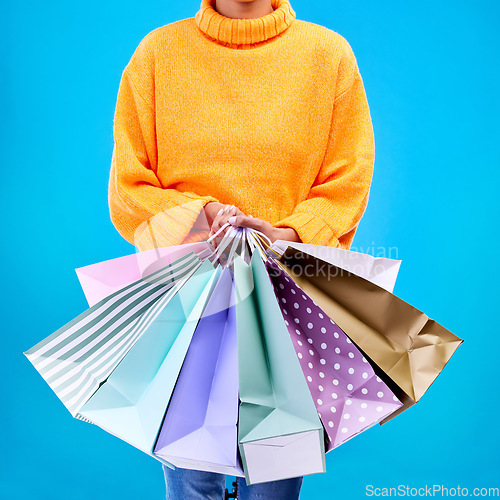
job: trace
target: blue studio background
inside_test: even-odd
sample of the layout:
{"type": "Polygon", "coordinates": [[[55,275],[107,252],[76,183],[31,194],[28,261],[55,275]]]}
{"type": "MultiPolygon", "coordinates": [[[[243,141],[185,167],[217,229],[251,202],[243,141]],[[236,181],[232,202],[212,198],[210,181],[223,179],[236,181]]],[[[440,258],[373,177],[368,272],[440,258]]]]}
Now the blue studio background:
{"type": "MultiPolygon", "coordinates": [[[[418,404],[383,427],[376,426],[327,455],[327,474],[306,477],[301,499],[365,499],[365,487],[442,485],[448,487],[500,487],[497,463],[499,442],[498,327],[494,312],[498,297],[498,209],[500,110],[498,93],[499,3],[492,0],[349,1],[291,0],[298,18],[326,26],[345,36],[355,52],[367,92],[376,138],[376,165],[369,204],[351,249],[404,260],[394,292],[465,340],[432,387],[418,404]]],[[[2,381],[0,497],[6,499],[59,500],[162,499],[165,491],[160,463],[96,427],[73,419],[22,353],[83,311],[87,305],[73,269],[134,252],[134,248],[119,236],[110,221],[107,202],[107,184],[113,143],[112,120],[121,73],[140,40],[154,28],[196,14],[200,2],[135,1],[31,2],[1,2],[0,61],[2,179],[0,183],[2,219],[2,381]]]]}

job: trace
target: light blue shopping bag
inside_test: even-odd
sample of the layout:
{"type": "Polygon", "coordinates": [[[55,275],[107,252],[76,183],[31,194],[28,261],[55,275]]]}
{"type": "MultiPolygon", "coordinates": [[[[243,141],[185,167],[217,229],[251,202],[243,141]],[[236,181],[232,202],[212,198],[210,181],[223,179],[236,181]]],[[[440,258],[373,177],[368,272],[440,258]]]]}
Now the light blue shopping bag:
{"type": "Polygon", "coordinates": [[[80,410],[81,414],[95,424],[139,449],[151,455],[170,398],[196,326],[220,274],[220,268],[215,269],[210,261],[205,261],[173,297],[168,296],[154,305],[143,318],[143,333],[137,342],[104,383],[80,410]]]}

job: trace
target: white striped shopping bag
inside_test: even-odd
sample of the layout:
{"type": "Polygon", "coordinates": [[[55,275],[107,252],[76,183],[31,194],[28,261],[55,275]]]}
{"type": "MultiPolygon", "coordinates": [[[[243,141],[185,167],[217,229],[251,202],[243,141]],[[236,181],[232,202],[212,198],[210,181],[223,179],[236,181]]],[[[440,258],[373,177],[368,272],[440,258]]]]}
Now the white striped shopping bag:
{"type": "Polygon", "coordinates": [[[128,285],[101,300],[86,311],[24,353],[28,359],[75,418],[89,422],[91,421],[79,414],[80,409],[106,380],[140,337],[155,311],[154,305],[161,299],[163,305],[185,284],[203,262],[193,251],[159,270],[128,285]]]}

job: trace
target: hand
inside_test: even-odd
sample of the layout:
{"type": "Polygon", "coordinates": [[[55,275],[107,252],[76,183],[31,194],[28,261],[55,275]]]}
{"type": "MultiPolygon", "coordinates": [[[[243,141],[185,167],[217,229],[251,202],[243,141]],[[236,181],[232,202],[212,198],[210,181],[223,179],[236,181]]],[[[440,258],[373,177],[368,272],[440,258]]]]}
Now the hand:
{"type": "Polygon", "coordinates": [[[250,216],[242,215],[237,215],[227,220],[234,226],[252,228],[257,230],[263,233],[270,239],[273,244],[277,239],[295,242],[301,243],[301,240],[298,234],[294,229],[289,227],[277,228],[273,226],[267,221],[250,216]]]}
{"type": "Polygon", "coordinates": [[[219,202],[209,202],[205,205],[204,209],[206,216],[209,228],[212,226],[213,221],[220,210],[226,207],[227,206],[219,202]]]}
{"type": "MultiPolygon", "coordinates": [[[[218,202],[210,202],[205,205],[205,210],[210,228],[209,237],[216,233],[223,225],[227,223],[230,217],[238,215],[244,215],[242,211],[233,205],[224,205],[218,202]]],[[[226,233],[229,227],[221,232],[214,241],[214,245],[216,246],[226,233]]]]}

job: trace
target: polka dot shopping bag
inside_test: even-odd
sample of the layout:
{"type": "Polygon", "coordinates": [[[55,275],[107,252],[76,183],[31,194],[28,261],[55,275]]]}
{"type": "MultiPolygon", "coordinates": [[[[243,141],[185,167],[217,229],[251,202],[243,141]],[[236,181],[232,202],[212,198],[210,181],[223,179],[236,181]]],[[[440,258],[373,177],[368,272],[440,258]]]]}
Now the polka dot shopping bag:
{"type": "Polygon", "coordinates": [[[272,260],[267,260],[266,265],[283,317],[313,398],[327,435],[327,452],[375,424],[398,409],[402,404],[392,391],[382,382],[361,352],[339,326],[272,260]]]}
{"type": "MultiPolygon", "coordinates": [[[[422,312],[380,286],[358,275],[288,246],[279,261],[289,278],[328,315],[362,353],[369,362],[378,376],[395,394],[403,404],[380,422],[385,423],[418,402],[444,368],[463,340],[458,337],[422,312]]],[[[345,351],[342,346],[332,345],[334,353],[337,349],[341,357],[345,351]]],[[[384,395],[381,400],[385,399],[387,391],[380,390],[384,395]]],[[[348,366],[357,375],[355,367],[348,366]]]]}

